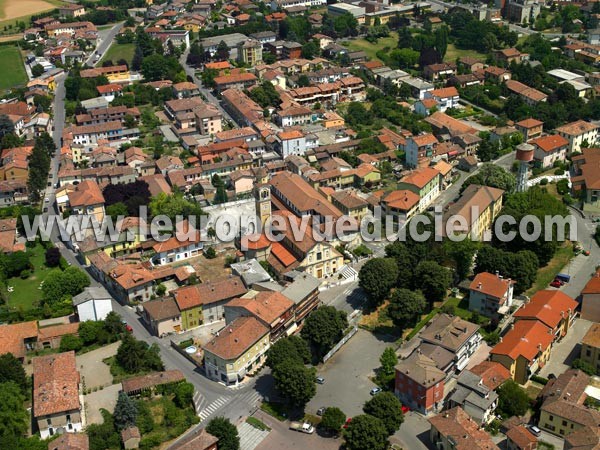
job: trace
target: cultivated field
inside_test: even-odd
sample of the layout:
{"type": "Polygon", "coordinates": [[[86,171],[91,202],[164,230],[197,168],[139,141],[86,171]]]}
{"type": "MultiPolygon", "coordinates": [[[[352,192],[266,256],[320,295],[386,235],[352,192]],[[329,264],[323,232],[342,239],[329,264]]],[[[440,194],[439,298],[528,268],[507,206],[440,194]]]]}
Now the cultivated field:
{"type": "Polygon", "coordinates": [[[22,57],[17,46],[0,46],[0,91],[11,88],[18,85],[24,85],[27,81],[27,77],[23,63],[22,57]]]}
{"type": "Polygon", "coordinates": [[[45,0],[0,0],[0,20],[9,20],[40,13],[55,8],[55,5],[45,0]]]}

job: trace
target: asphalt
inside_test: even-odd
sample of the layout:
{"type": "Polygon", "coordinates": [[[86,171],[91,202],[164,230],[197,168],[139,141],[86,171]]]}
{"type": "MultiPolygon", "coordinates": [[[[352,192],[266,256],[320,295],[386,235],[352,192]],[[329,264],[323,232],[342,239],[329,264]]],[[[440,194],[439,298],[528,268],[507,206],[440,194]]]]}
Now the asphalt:
{"type": "Polygon", "coordinates": [[[98,36],[98,40],[95,52],[93,52],[87,60],[85,64],[91,67],[95,66],[102,58],[102,57],[114,42],[114,39],[119,32],[123,25],[123,22],[115,24],[111,29],[99,31],[98,36]],[[99,58],[95,61],[96,56],[99,58]]]}

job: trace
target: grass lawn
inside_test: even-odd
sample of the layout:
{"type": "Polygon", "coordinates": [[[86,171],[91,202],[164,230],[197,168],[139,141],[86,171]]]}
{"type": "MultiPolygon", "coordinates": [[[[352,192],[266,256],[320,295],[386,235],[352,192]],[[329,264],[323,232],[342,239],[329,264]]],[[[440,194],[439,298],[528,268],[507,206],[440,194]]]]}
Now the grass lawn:
{"type": "Polygon", "coordinates": [[[455,297],[451,297],[443,304],[445,305],[454,306],[454,311],[455,315],[460,317],[465,320],[469,320],[472,316],[472,312],[468,309],[469,303],[467,296],[461,299],[455,297]]]}
{"type": "Polygon", "coordinates": [[[536,279],[533,285],[525,294],[531,296],[541,289],[546,289],[556,276],[569,262],[574,255],[572,243],[566,242],[563,246],[559,248],[555,255],[546,266],[539,269],[537,273],[536,279]]]}
{"type": "Polygon", "coordinates": [[[45,263],[45,249],[39,244],[32,248],[27,248],[27,253],[31,254],[30,261],[34,268],[33,274],[28,278],[24,280],[18,277],[7,280],[6,285],[14,287],[13,293],[6,292],[6,287],[3,287],[7,301],[8,306],[12,308],[21,308],[24,310],[32,309],[34,303],[42,299],[42,290],[39,288],[40,282],[44,280],[47,275],[52,269],[46,268],[45,263]]]}
{"type": "Polygon", "coordinates": [[[130,65],[131,63],[135,49],[135,43],[121,44],[114,43],[105,54],[101,60],[100,64],[107,60],[112,60],[116,64],[118,60],[122,59],[126,60],[130,65]]]}
{"type": "Polygon", "coordinates": [[[473,50],[461,49],[457,48],[454,44],[449,43],[448,45],[446,54],[444,60],[448,62],[455,62],[457,58],[464,57],[471,57],[480,59],[482,61],[486,61],[486,55],[473,50]]]}
{"type": "Polygon", "coordinates": [[[353,51],[363,51],[373,60],[378,60],[376,53],[380,50],[386,47],[393,49],[397,47],[398,36],[396,32],[390,32],[389,37],[378,39],[377,43],[373,44],[364,39],[356,39],[342,42],[342,45],[353,51]]]}
{"type": "Polygon", "coordinates": [[[0,47],[0,67],[2,67],[2,76],[0,76],[0,91],[12,88],[18,85],[24,85],[27,81],[27,77],[23,63],[23,60],[19,48],[15,46],[8,45],[0,47]]]}
{"type": "Polygon", "coordinates": [[[270,402],[265,402],[261,403],[260,409],[270,415],[276,419],[280,421],[285,421],[289,414],[287,410],[284,405],[280,403],[270,402]]]}

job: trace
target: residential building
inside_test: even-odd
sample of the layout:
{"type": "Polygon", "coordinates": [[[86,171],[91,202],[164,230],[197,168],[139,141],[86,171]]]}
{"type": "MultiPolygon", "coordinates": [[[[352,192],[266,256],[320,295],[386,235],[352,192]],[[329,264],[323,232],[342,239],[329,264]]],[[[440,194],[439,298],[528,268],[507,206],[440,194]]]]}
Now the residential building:
{"type": "Polygon", "coordinates": [[[478,332],[479,326],[475,324],[468,322],[458,317],[445,314],[438,314],[433,318],[419,334],[420,339],[424,342],[439,346],[454,354],[454,362],[456,369],[460,371],[465,368],[474,352],[476,351],[482,341],[482,337],[478,332]]]}
{"type": "Polygon", "coordinates": [[[535,374],[548,361],[554,336],[551,329],[537,320],[519,320],[513,326],[490,351],[490,359],[503,365],[510,373],[512,379],[520,384],[525,384],[531,375],[535,374]]]}
{"type": "Polygon", "coordinates": [[[98,144],[98,141],[102,140],[115,141],[122,139],[124,128],[120,120],[93,125],[73,126],[65,128],[63,135],[72,141],[73,144],[78,145],[91,145],[98,144]]]}
{"type": "Polygon", "coordinates": [[[353,191],[337,191],[331,194],[331,201],[333,205],[340,209],[343,213],[359,222],[367,215],[369,214],[369,202],[358,195],[358,194],[353,191]]]}
{"type": "Polygon", "coordinates": [[[263,44],[259,41],[255,39],[249,39],[245,41],[238,44],[238,60],[243,63],[253,67],[262,63],[263,44]]]}
{"type": "Polygon", "coordinates": [[[77,308],[77,314],[80,322],[91,320],[94,321],[100,321],[105,319],[108,314],[112,311],[112,298],[108,292],[102,287],[86,287],[82,293],[72,297],[73,306],[77,308]]]}
{"type": "Polygon", "coordinates": [[[106,76],[111,83],[127,82],[131,79],[131,75],[129,70],[126,65],[118,65],[116,66],[109,66],[97,67],[89,69],[85,69],[80,72],[80,76],[83,78],[95,78],[101,76],[106,76]]]}
{"type": "Polygon", "coordinates": [[[411,136],[406,139],[405,151],[406,155],[406,163],[408,167],[415,168],[429,159],[433,158],[436,154],[435,149],[438,144],[438,141],[432,133],[425,133],[417,136],[411,136]]]}
{"type": "Polygon", "coordinates": [[[419,207],[420,199],[419,195],[408,189],[404,189],[402,190],[396,190],[389,193],[382,197],[381,202],[382,208],[386,215],[394,216],[397,222],[406,221],[419,211],[419,207]]]}
{"type": "Polygon", "coordinates": [[[539,428],[561,437],[567,436],[572,433],[583,429],[592,437],[600,425],[600,412],[592,408],[585,407],[584,402],[587,396],[585,392],[586,388],[590,382],[590,377],[581,371],[574,369],[570,369],[549,381],[541,392],[539,397],[542,402],[538,424],[539,428]]]}
{"type": "Polygon", "coordinates": [[[542,323],[551,329],[555,339],[560,340],[566,335],[576,314],[576,309],[579,303],[561,291],[555,290],[542,290],[535,293],[514,315],[515,320],[536,320],[542,323]]]}
{"type": "Polygon", "coordinates": [[[418,208],[420,212],[424,211],[439,194],[441,189],[441,178],[440,174],[437,170],[430,167],[424,167],[413,171],[409,174],[403,177],[396,187],[401,190],[405,189],[411,191],[419,196],[419,204],[418,208]]]}
{"type": "Polygon", "coordinates": [[[286,335],[290,335],[297,329],[297,325],[294,319],[294,302],[279,292],[261,292],[251,291],[243,296],[232,300],[225,305],[225,317],[226,323],[231,323],[240,317],[254,317],[264,325],[269,328],[271,343],[282,337],[286,335]]]}
{"type": "Polygon", "coordinates": [[[177,83],[172,86],[175,95],[178,99],[194,97],[200,95],[200,91],[198,86],[194,83],[187,81],[183,82],[177,83]]]}
{"type": "Polygon", "coordinates": [[[534,159],[537,165],[542,168],[551,168],[555,162],[565,162],[569,146],[569,141],[561,135],[548,135],[531,140],[530,144],[535,146],[534,155],[534,159]]]}
{"type": "Polygon", "coordinates": [[[455,64],[451,63],[437,63],[428,65],[423,68],[423,75],[428,79],[434,81],[438,81],[445,78],[448,78],[456,74],[457,68],[455,64]]]}
{"type": "Polygon", "coordinates": [[[420,100],[424,99],[427,92],[433,91],[436,88],[433,84],[419,78],[409,76],[401,79],[401,83],[408,85],[411,91],[411,96],[420,100]]]}
{"type": "Polygon", "coordinates": [[[582,144],[586,143],[588,147],[595,147],[598,134],[599,126],[582,120],[580,120],[561,126],[556,129],[559,135],[565,138],[569,141],[569,153],[582,151],[582,144]]]}
{"type": "Polygon", "coordinates": [[[481,377],[481,382],[491,390],[495,390],[505,382],[511,378],[510,373],[504,366],[497,362],[486,360],[470,368],[470,372],[481,377]]]}
{"type": "Polygon", "coordinates": [[[510,428],[506,433],[507,439],[506,446],[508,450],[533,450],[537,449],[537,445],[538,441],[537,437],[528,429],[524,425],[519,425],[510,428]]]}
{"type": "Polygon", "coordinates": [[[218,446],[218,438],[210,434],[204,428],[199,430],[196,430],[189,433],[182,438],[178,440],[170,446],[170,450],[217,450],[218,446]]]}
{"type": "Polygon", "coordinates": [[[479,131],[466,123],[452,117],[440,111],[437,111],[424,119],[424,121],[430,124],[433,130],[433,134],[441,139],[447,139],[446,134],[453,138],[465,135],[477,135],[479,131]]]}
{"type": "Polygon", "coordinates": [[[181,241],[176,234],[165,241],[155,243],[152,247],[155,253],[150,259],[150,263],[154,266],[159,266],[183,261],[190,258],[198,256],[203,248],[204,244],[200,236],[200,232],[196,230],[191,230],[190,225],[186,223],[178,232],[182,234],[181,241]]]}
{"type": "Polygon", "coordinates": [[[48,443],[48,450],[89,450],[89,438],[87,434],[83,433],[65,433],[48,443]]]}
{"type": "Polygon", "coordinates": [[[587,320],[594,322],[600,322],[600,270],[597,270],[587,283],[581,292],[581,318],[587,320]]]}
{"type": "Polygon", "coordinates": [[[304,133],[298,130],[291,130],[289,131],[282,131],[277,134],[277,151],[284,159],[291,155],[304,155],[306,151],[306,141],[304,133]]]}
{"type": "Polygon", "coordinates": [[[104,217],[105,211],[104,207],[105,201],[104,197],[97,182],[92,180],[84,180],[75,186],[71,185],[62,186],[56,193],[56,200],[59,212],[61,213],[68,211],[72,214],[93,216],[101,224],[104,217]]]}
{"type": "Polygon", "coordinates": [[[503,65],[508,66],[513,62],[519,64],[523,59],[528,59],[529,55],[520,53],[520,51],[513,47],[514,48],[509,48],[495,51],[495,55],[497,60],[503,63],[503,65]]]}
{"type": "Polygon", "coordinates": [[[581,346],[580,359],[594,367],[596,369],[596,373],[600,373],[600,323],[593,323],[589,329],[581,342],[581,346]]]}
{"type": "Polygon", "coordinates": [[[458,201],[450,205],[443,215],[444,235],[469,234],[470,239],[482,241],[487,238],[486,233],[490,231],[495,220],[502,208],[504,191],[500,189],[485,186],[470,184],[463,192],[458,201]]]}
{"type": "Polygon", "coordinates": [[[543,122],[533,118],[529,118],[515,123],[515,127],[523,136],[524,143],[530,140],[541,136],[543,131],[543,122]]]}
{"type": "Polygon", "coordinates": [[[434,417],[428,419],[431,425],[429,438],[435,448],[441,450],[469,450],[473,449],[490,450],[501,450],[492,440],[489,434],[482,430],[476,422],[459,406],[457,406],[434,417]]]}
{"type": "Polygon", "coordinates": [[[182,327],[182,315],[186,315],[178,307],[177,302],[172,298],[162,298],[145,302],[141,305],[143,309],[142,316],[154,335],[161,337],[173,333],[178,333],[184,330],[182,327]]]}
{"type": "Polygon", "coordinates": [[[518,81],[514,80],[506,80],[505,84],[509,91],[514,94],[519,96],[525,103],[531,106],[535,106],[537,103],[546,101],[548,96],[545,94],[518,81]]]}
{"type": "Polygon", "coordinates": [[[454,108],[458,107],[460,98],[459,94],[456,87],[451,86],[451,87],[442,88],[431,91],[425,93],[425,98],[431,98],[435,100],[438,104],[437,108],[442,112],[446,112],[447,109],[454,108]]]}
{"type": "Polygon", "coordinates": [[[248,375],[252,375],[261,368],[266,359],[266,353],[270,346],[270,337],[269,328],[254,317],[239,317],[220,331],[209,343],[204,346],[204,363],[207,377],[215,381],[221,382],[228,386],[238,384],[248,375]]]}
{"type": "Polygon", "coordinates": [[[512,305],[514,285],[514,281],[504,278],[498,274],[493,274],[486,272],[482,272],[477,274],[471,283],[469,288],[470,292],[469,297],[469,310],[478,312],[478,313],[494,319],[498,319],[503,315],[509,313],[512,305]]]}
{"type": "Polygon", "coordinates": [[[244,295],[247,290],[241,278],[237,276],[232,276],[223,280],[212,282],[208,282],[182,287],[173,291],[172,294],[178,304],[187,311],[187,317],[184,317],[184,326],[197,326],[201,324],[210,323],[221,320],[225,317],[225,313],[224,306],[233,299],[244,295]]]}
{"type": "Polygon", "coordinates": [[[415,349],[408,358],[400,361],[395,368],[395,395],[399,397],[402,403],[414,410],[416,410],[423,414],[427,414],[439,411],[442,408],[444,399],[444,389],[446,373],[438,368],[433,360],[419,351],[415,349]]]}
{"type": "MultiPolygon", "coordinates": [[[[580,195],[583,200],[583,211],[592,214],[598,214],[600,211],[600,174],[597,169],[600,162],[600,149],[596,148],[581,148],[582,155],[577,155],[572,157],[572,161],[574,176],[571,177],[572,189],[574,193],[580,195]]],[[[589,301],[586,309],[590,310],[590,308],[595,309],[592,305],[592,301],[589,301]]],[[[593,313],[600,318],[600,307],[598,312],[593,313]]]]}
{"type": "Polygon", "coordinates": [[[241,73],[237,74],[233,74],[220,76],[214,78],[215,88],[217,92],[221,93],[229,89],[238,89],[242,90],[250,87],[256,85],[258,80],[254,74],[250,73],[241,73]]]}
{"type": "Polygon", "coordinates": [[[51,355],[36,357],[32,359],[33,369],[33,417],[43,439],[62,433],[74,433],[82,431],[84,425],[82,412],[83,406],[83,397],[80,393],[80,377],[75,358],[75,352],[71,351],[51,355]]]}
{"type": "Polygon", "coordinates": [[[24,361],[27,352],[36,348],[36,344],[38,333],[38,329],[37,322],[33,321],[25,322],[11,324],[6,324],[0,325],[0,355],[10,353],[19,360],[24,361]]]}
{"type": "Polygon", "coordinates": [[[129,426],[121,430],[120,435],[123,446],[125,450],[133,450],[139,448],[139,444],[141,440],[141,436],[139,428],[136,426],[129,426]]]}
{"type": "Polygon", "coordinates": [[[62,17],[71,17],[76,18],[85,15],[86,11],[84,6],[76,4],[66,4],[59,7],[59,15],[62,17]]]}
{"type": "Polygon", "coordinates": [[[448,399],[448,408],[459,406],[479,425],[485,425],[495,418],[494,413],[498,403],[498,394],[484,384],[481,377],[468,370],[463,370],[457,378],[457,385],[448,399]]]}

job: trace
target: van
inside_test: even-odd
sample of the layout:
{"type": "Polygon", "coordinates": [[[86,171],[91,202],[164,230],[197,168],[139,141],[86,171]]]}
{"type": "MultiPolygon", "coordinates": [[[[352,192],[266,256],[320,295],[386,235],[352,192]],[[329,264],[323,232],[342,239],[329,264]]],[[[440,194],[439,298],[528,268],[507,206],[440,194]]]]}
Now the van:
{"type": "Polygon", "coordinates": [[[531,433],[538,437],[541,435],[541,431],[537,426],[533,425],[529,425],[528,428],[531,433]]]}
{"type": "Polygon", "coordinates": [[[571,276],[567,274],[561,273],[560,273],[555,277],[558,279],[564,282],[564,283],[568,283],[570,280],[571,276]]]}

